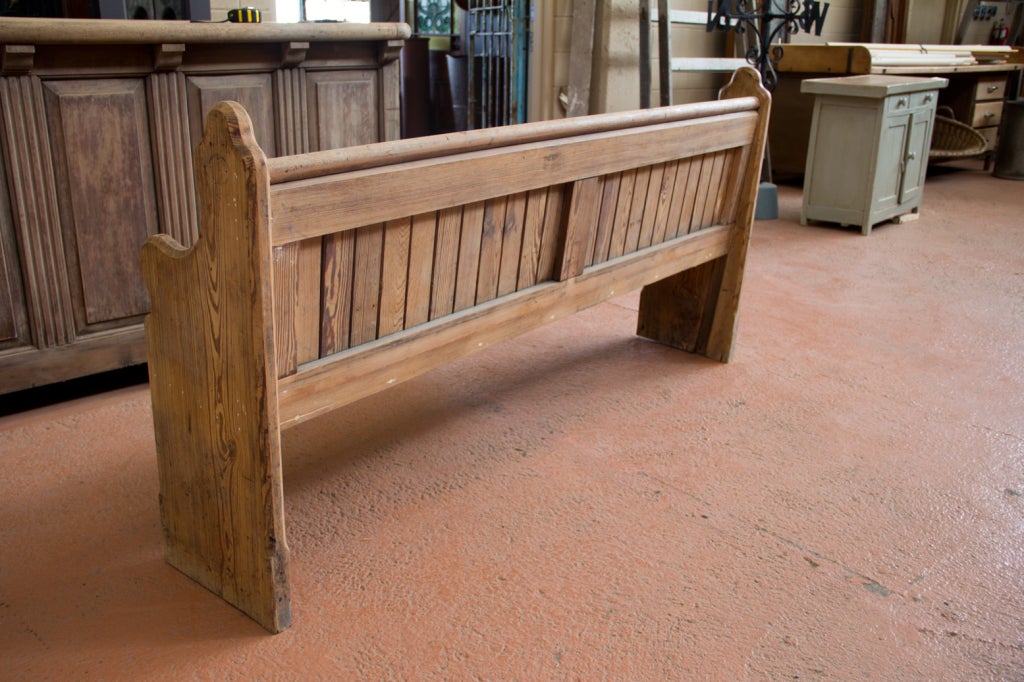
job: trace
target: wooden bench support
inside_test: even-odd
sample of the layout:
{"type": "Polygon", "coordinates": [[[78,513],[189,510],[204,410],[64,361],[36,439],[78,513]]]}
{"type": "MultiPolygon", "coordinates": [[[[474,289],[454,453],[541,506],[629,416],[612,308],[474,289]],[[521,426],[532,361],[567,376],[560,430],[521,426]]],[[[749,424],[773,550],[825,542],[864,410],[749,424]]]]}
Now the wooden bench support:
{"type": "Polygon", "coordinates": [[[140,261],[148,289],[154,293],[146,333],[160,483],[160,507],[167,561],[275,633],[288,627],[291,621],[287,573],[288,552],[284,532],[283,496],[272,312],[266,302],[271,301],[270,252],[267,212],[269,186],[265,158],[256,146],[248,117],[222,103],[209,114],[202,144],[197,148],[195,165],[203,232],[192,250],[181,249],[170,236],[157,235],[145,243],[140,261]]]}
{"type": "Polygon", "coordinates": [[[220,103],[210,112],[195,162],[200,208],[200,237],[190,250],[161,234],[146,242],[140,260],[152,301],[146,332],[160,483],[160,506],[167,561],[275,633],[290,626],[291,612],[281,473],[280,429],[365,397],[439,366],[615,296],[642,287],[638,334],[726,362],[732,353],[741,283],[767,124],[769,99],[753,69],[741,69],[721,94],[725,101],[518,126],[267,160],[253,139],[250,119],[238,103],[220,103]]]}

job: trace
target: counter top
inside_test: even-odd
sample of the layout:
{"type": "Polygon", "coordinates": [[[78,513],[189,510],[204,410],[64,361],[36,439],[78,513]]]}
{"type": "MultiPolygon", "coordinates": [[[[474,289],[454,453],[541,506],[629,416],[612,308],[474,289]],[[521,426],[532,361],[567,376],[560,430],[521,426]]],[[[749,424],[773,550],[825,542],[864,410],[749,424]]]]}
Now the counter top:
{"type": "Polygon", "coordinates": [[[66,45],[99,44],[212,43],[307,42],[327,42],[402,40],[410,37],[412,29],[405,23],[373,23],[367,24],[334,22],[271,23],[249,24],[217,22],[148,21],[106,19],[49,19],[12,17],[0,19],[0,44],[62,44],[66,45]]]}
{"type": "Polygon", "coordinates": [[[878,75],[871,74],[845,77],[812,79],[803,80],[801,84],[801,93],[825,94],[872,98],[883,98],[888,96],[943,88],[949,83],[946,78],[930,78],[878,75]]]}

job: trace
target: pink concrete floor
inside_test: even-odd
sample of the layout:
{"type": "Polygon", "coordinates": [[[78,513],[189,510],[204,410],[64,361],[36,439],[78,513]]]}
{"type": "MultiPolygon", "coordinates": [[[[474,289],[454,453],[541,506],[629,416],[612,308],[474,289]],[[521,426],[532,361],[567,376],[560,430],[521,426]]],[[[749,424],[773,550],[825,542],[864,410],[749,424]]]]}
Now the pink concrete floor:
{"type": "Polygon", "coordinates": [[[154,447],[146,386],[133,387],[0,419],[0,680],[575,680],[805,679],[936,680],[1024,680],[1024,183],[995,179],[974,168],[929,178],[920,222],[878,227],[870,237],[832,227],[798,225],[799,189],[780,187],[781,219],[755,225],[734,362],[724,365],[661,347],[633,336],[637,297],[630,294],[285,433],[285,489],[295,625],[275,637],[162,562],[154,447]]]}

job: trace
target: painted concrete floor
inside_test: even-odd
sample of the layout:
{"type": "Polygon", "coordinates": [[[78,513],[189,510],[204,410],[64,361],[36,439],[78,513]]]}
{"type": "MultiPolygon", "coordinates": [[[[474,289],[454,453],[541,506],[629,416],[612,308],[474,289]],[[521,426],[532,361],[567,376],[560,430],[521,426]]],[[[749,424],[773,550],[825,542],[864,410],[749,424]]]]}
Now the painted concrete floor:
{"type": "Polygon", "coordinates": [[[285,486],[295,625],[275,637],[162,562],[154,449],[147,388],[137,386],[0,419],[0,680],[777,680],[1024,680],[1024,183],[995,179],[975,168],[929,178],[920,222],[878,227],[870,237],[834,227],[798,225],[799,190],[780,187],[780,219],[756,224],[741,311],[738,350],[728,366],[664,348],[632,336],[638,297],[625,296],[285,433],[285,486]]]}

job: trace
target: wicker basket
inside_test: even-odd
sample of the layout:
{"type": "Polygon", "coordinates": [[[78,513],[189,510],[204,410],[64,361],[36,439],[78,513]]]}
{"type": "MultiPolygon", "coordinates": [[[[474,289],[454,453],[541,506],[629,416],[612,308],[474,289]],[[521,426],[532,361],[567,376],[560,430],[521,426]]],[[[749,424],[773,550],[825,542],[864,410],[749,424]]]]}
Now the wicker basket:
{"type": "Polygon", "coordinates": [[[929,162],[938,162],[980,155],[985,152],[987,144],[986,138],[974,128],[953,118],[951,109],[947,107],[940,107],[939,111],[946,115],[936,114],[929,158],[929,162]]]}

